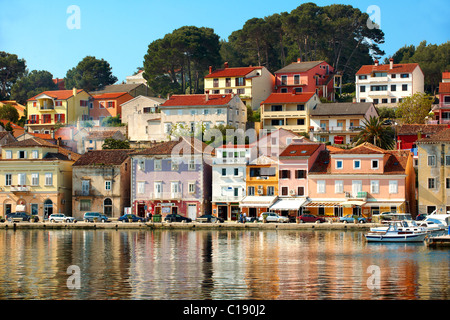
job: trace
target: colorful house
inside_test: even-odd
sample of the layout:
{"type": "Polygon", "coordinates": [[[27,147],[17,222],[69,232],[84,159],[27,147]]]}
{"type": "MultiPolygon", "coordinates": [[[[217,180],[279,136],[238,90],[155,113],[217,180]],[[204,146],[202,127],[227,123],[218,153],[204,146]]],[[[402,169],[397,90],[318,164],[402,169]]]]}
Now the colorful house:
{"type": "Polygon", "coordinates": [[[396,107],[398,103],[402,101],[405,97],[409,97],[418,92],[424,92],[424,74],[418,63],[394,64],[393,59],[390,59],[390,64],[380,65],[377,59],[374,65],[363,65],[356,74],[356,102],[371,102],[376,105],[381,104],[384,106],[396,107]]]}
{"type": "Polygon", "coordinates": [[[281,215],[295,217],[300,215],[302,207],[306,200],[309,193],[307,180],[308,181],[309,172],[314,164],[321,151],[325,150],[325,145],[316,143],[292,143],[280,154],[278,167],[279,173],[278,200],[270,207],[270,211],[274,211],[281,215]]]}
{"type": "Polygon", "coordinates": [[[60,124],[64,125],[68,124],[72,124],[89,119],[89,110],[88,106],[91,95],[84,90],[78,90],[74,88],[73,90],[65,90],[45,91],[31,98],[27,102],[27,112],[28,118],[26,126],[30,132],[39,133],[50,133],[56,124],[60,124]]]}
{"type": "Polygon", "coordinates": [[[90,151],[84,154],[73,164],[72,171],[72,201],[73,215],[75,218],[82,219],[85,212],[93,211],[102,213],[108,217],[113,218],[117,218],[124,214],[125,208],[130,207],[130,195],[131,159],[129,155],[133,150],[117,150],[112,150],[90,151]]]}
{"type": "Polygon", "coordinates": [[[211,158],[212,150],[208,151],[209,147],[198,139],[182,137],[177,140],[165,142],[132,154],[131,193],[132,212],[143,217],[149,213],[154,214],[160,214],[164,217],[168,214],[179,214],[194,219],[202,215],[211,213],[211,158]]]}
{"type": "Polygon", "coordinates": [[[418,168],[418,205],[419,213],[431,213],[435,212],[444,214],[450,212],[450,129],[446,129],[429,137],[420,139],[417,141],[419,161],[418,168]]]}
{"type": "Polygon", "coordinates": [[[260,66],[255,66],[230,68],[226,62],[223,69],[215,70],[213,71],[210,66],[209,74],[204,77],[204,87],[205,93],[208,92],[211,94],[229,94],[233,93],[239,96],[240,98],[246,106],[250,106],[253,110],[259,109],[260,103],[268,97],[273,92],[274,80],[274,76],[268,71],[266,67],[260,66]]]}
{"type": "Polygon", "coordinates": [[[246,172],[246,181],[247,195],[240,203],[241,212],[248,217],[259,217],[264,212],[268,212],[270,208],[276,201],[279,193],[278,187],[279,183],[278,168],[278,159],[276,158],[263,155],[254,160],[247,165],[246,172]]]}
{"type": "Polygon", "coordinates": [[[302,93],[294,92],[292,93],[273,93],[261,103],[261,124],[263,129],[269,130],[273,130],[281,128],[292,131],[297,133],[302,132],[308,132],[310,124],[310,113],[316,106],[316,105],[321,103],[318,95],[314,92],[304,92],[302,93]]]}
{"type": "Polygon", "coordinates": [[[441,124],[450,124],[450,71],[444,71],[442,77],[442,81],[439,85],[439,104],[434,106],[432,110],[434,112],[436,120],[441,124]]]}
{"type": "Polygon", "coordinates": [[[99,124],[101,124],[104,118],[109,117],[114,117],[122,115],[122,104],[134,98],[133,96],[126,92],[113,92],[111,93],[105,93],[101,94],[93,95],[89,106],[89,120],[99,121],[99,124]]]}
{"type": "Polygon", "coordinates": [[[314,61],[302,62],[299,58],[298,60],[275,72],[275,92],[280,93],[290,93],[315,92],[319,97],[323,97],[334,102],[335,97],[334,90],[340,88],[341,80],[341,75],[335,73],[334,68],[324,61],[314,61]]]}
{"type": "Polygon", "coordinates": [[[378,112],[372,103],[325,103],[323,104],[318,104],[310,110],[310,137],[313,141],[324,142],[330,142],[333,144],[351,144],[355,138],[364,127],[364,120],[368,120],[371,117],[378,117],[378,112]]]}
{"type": "Polygon", "coordinates": [[[371,218],[373,214],[384,212],[395,212],[416,214],[415,197],[415,172],[413,166],[412,152],[406,151],[386,151],[367,142],[352,149],[345,150],[333,147],[329,147],[321,152],[309,173],[308,186],[310,202],[303,206],[313,214],[323,216],[338,217],[349,214],[371,218]]]}
{"type": "Polygon", "coordinates": [[[4,146],[2,150],[2,159],[0,163],[0,202],[0,215],[3,216],[16,210],[16,205],[24,206],[27,214],[38,215],[42,219],[53,213],[63,213],[67,215],[72,215],[71,199],[72,181],[72,165],[78,159],[80,155],[36,137],[26,140],[14,142],[4,146]]]}

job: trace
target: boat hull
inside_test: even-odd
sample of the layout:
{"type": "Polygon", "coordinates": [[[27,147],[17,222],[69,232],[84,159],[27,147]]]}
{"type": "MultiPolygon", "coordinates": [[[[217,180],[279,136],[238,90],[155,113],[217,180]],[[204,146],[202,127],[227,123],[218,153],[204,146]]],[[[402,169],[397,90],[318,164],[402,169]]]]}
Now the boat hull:
{"type": "Polygon", "coordinates": [[[427,235],[426,233],[417,233],[413,234],[398,234],[394,235],[374,234],[366,234],[365,236],[367,241],[370,242],[423,242],[425,239],[427,235]]]}

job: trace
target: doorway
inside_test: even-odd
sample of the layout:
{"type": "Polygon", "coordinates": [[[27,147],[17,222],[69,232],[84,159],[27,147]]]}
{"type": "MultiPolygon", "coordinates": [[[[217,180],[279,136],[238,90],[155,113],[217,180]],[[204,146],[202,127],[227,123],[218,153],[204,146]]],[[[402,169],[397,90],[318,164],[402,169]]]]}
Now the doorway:
{"type": "Polygon", "coordinates": [[[188,204],[188,218],[193,219],[191,220],[195,220],[197,217],[197,205],[195,204],[188,204]]]}
{"type": "Polygon", "coordinates": [[[53,204],[52,200],[48,199],[44,201],[44,219],[48,219],[48,218],[52,213],[53,215],[53,204]]]}

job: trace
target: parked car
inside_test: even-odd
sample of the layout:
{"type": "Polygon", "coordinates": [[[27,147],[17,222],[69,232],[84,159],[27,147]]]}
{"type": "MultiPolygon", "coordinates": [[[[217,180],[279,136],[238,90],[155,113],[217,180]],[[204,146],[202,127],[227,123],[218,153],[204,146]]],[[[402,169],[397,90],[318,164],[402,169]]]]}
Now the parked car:
{"type": "Polygon", "coordinates": [[[218,222],[223,223],[224,221],[224,219],[218,217],[211,214],[206,214],[197,218],[196,221],[201,222],[205,222],[214,223],[218,222]]]}
{"type": "Polygon", "coordinates": [[[86,212],[84,215],[83,220],[86,222],[94,222],[94,219],[96,219],[101,222],[109,222],[109,221],[108,217],[98,212],[86,212]]]}
{"type": "Polygon", "coordinates": [[[182,216],[178,214],[170,214],[165,217],[164,221],[171,222],[184,222],[182,221],[188,222],[192,222],[192,219],[182,216]]]}
{"type": "MultiPolygon", "coordinates": [[[[31,221],[29,220],[33,217],[30,215],[29,215],[25,212],[14,212],[6,215],[6,220],[11,221],[14,219],[22,218],[23,221],[31,221]]],[[[36,220],[34,221],[39,221],[39,219],[37,216],[33,216],[36,220]]]]}
{"type": "Polygon", "coordinates": [[[259,218],[259,221],[263,221],[264,217],[265,215],[266,217],[266,222],[274,222],[285,223],[289,222],[289,218],[288,217],[280,216],[274,213],[270,212],[265,212],[264,214],[263,212],[259,218]]]}
{"type": "Polygon", "coordinates": [[[301,223],[308,222],[316,223],[316,222],[320,223],[324,223],[325,221],[325,219],[321,217],[318,217],[314,215],[310,214],[304,214],[300,216],[299,215],[299,220],[301,223]]]}
{"type": "Polygon", "coordinates": [[[48,219],[49,221],[53,223],[54,222],[61,222],[70,223],[74,223],[76,222],[75,218],[67,216],[65,216],[65,214],[58,213],[56,214],[51,214],[48,219]]]}
{"type": "Polygon", "coordinates": [[[133,222],[144,222],[144,218],[136,216],[137,215],[131,214],[125,214],[117,219],[119,220],[117,221],[125,222],[129,222],[130,218],[132,221],[133,222]]]}
{"type": "MultiPolygon", "coordinates": [[[[340,222],[347,223],[354,223],[355,219],[351,214],[340,217],[340,222]]],[[[359,223],[365,223],[367,222],[366,218],[362,217],[357,217],[358,224],[359,223]]]]}

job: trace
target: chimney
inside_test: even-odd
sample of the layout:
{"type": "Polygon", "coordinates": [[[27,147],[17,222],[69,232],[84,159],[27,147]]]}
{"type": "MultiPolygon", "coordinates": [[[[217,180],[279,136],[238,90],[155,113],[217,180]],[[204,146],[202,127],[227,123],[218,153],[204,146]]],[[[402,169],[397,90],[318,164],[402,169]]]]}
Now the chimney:
{"type": "Polygon", "coordinates": [[[212,72],[212,66],[209,66],[209,74],[213,73],[212,72]]]}
{"type": "Polygon", "coordinates": [[[394,65],[394,59],[392,58],[389,59],[390,63],[390,70],[392,70],[394,65]]]}
{"type": "Polygon", "coordinates": [[[225,69],[229,67],[229,65],[227,61],[226,63],[225,61],[224,66],[225,69]]]}
{"type": "Polygon", "coordinates": [[[375,63],[375,66],[378,66],[379,65],[379,61],[376,59],[374,63],[375,63]]]}
{"type": "Polygon", "coordinates": [[[301,58],[298,58],[297,61],[297,63],[301,63],[301,58]]]}
{"type": "Polygon", "coordinates": [[[77,94],[77,90],[74,86],[73,88],[73,96],[75,97],[77,94]]]}

